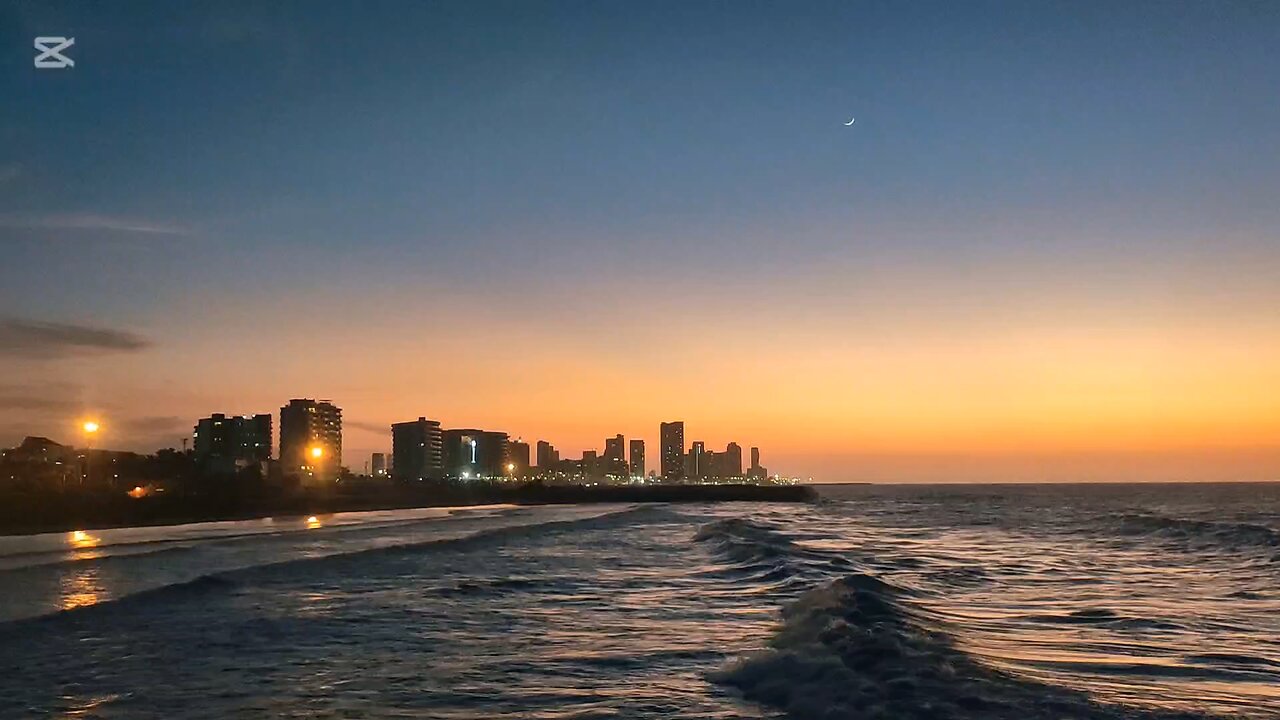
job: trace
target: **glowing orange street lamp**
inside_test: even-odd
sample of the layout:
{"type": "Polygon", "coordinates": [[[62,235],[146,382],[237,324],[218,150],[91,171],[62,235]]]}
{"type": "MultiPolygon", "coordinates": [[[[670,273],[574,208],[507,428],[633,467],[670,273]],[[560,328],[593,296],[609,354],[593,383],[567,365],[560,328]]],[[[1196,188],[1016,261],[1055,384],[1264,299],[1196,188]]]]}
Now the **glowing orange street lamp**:
{"type": "Polygon", "coordinates": [[[94,420],[87,420],[82,423],[81,428],[85,436],[85,462],[84,473],[81,479],[81,483],[88,479],[90,474],[90,460],[93,436],[100,430],[100,424],[94,420]]]}
{"type": "Polygon", "coordinates": [[[312,478],[319,479],[320,475],[319,471],[319,467],[324,456],[325,452],[324,448],[319,445],[314,445],[307,449],[306,454],[310,459],[310,466],[307,470],[312,478]]]}

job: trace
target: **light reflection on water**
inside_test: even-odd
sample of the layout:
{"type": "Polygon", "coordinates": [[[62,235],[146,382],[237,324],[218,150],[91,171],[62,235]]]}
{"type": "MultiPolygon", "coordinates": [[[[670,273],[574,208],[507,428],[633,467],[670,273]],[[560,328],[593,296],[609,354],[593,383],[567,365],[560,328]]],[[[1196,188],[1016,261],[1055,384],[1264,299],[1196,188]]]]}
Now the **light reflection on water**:
{"type": "Polygon", "coordinates": [[[75,608],[92,605],[109,598],[100,582],[97,568],[90,566],[63,575],[61,581],[59,610],[71,610],[75,608]]]}
{"type": "Polygon", "coordinates": [[[120,697],[116,694],[105,694],[105,695],[89,697],[81,700],[73,696],[64,696],[61,700],[69,705],[60,716],[65,720],[72,720],[95,716],[98,709],[105,707],[120,697]]]}
{"type": "Polygon", "coordinates": [[[63,588],[78,582],[77,578],[92,564],[100,599],[120,598],[145,590],[198,580],[201,576],[270,563],[327,556],[399,544],[463,536],[489,524],[517,524],[533,521],[518,514],[506,517],[512,506],[480,506],[469,508],[436,508],[332,514],[309,517],[302,516],[168,526],[77,531],[30,536],[0,537],[0,622],[65,610],[63,588]]]}
{"type": "MultiPolygon", "coordinates": [[[[296,717],[313,716],[484,718],[766,718],[777,712],[713,681],[723,669],[777,641],[780,608],[843,575],[866,574],[910,591],[902,603],[980,664],[1006,671],[1005,685],[1076,689],[1103,702],[1230,716],[1280,718],[1280,599],[1275,592],[1276,550],[1259,530],[1280,504],[1250,496],[1236,506],[1156,503],[1139,495],[1107,500],[999,491],[860,490],[827,506],[778,507],[749,505],[646,507],[632,511],[535,508],[359,527],[326,517],[289,519],[294,532],[156,546],[134,556],[97,546],[106,555],[58,567],[57,607],[92,604],[125,594],[143,573],[188,584],[74,613],[40,625],[0,626],[0,662],[19,668],[10,694],[0,693],[0,718],[8,704],[57,712],[103,696],[116,717],[188,717],[190,696],[209,698],[201,711],[212,716],[296,717]],[[1175,518],[1167,522],[1127,520],[1134,505],[1175,518]],[[695,540],[708,527],[740,518],[711,539],[695,540]],[[496,530],[545,519],[570,524],[496,530]],[[1214,517],[1211,527],[1175,520],[1214,517]]],[[[771,678],[813,699],[826,696],[818,670],[789,676],[780,670],[771,678]]],[[[1077,717],[1119,718],[1104,709],[1077,717]]],[[[1021,717],[1044,718],[1032,703],[1021,717]]]]}
{"type": "Polygon", "coordinates": [[[1057,687],[1075,688],[1105,701],[1180,712],[1262,717],[1280,717],[1280,599],[1274,589],[1280,566],[1280,486],[1253,486],[886,488],[851,488],[838,491],[858,500],[858,507],[831,507],[825,525],[835,537],[815,544],[860,558],[881,577],[923,592],[917,602],[946,627],[959,646],[985,664],[1057,687]],[[897,500],[914,495],[910,508],[897,500]]]}

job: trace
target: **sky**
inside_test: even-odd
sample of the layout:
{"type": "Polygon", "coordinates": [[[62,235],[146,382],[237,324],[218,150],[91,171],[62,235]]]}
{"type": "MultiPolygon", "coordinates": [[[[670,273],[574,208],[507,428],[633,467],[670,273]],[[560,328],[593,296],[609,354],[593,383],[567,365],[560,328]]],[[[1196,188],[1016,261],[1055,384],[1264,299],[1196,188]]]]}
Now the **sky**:
{"type": "Polygon", "coordinates": [[[571,457],[617,433],[646,439],[655,466],[659,421],[684,419],[687,440],[759,446],[769,470],[829,482],[1280,480],[1280,6],[1266,2],[1069,2],[353,1],[179,3],[0,0],[0,447],[34,433],[77,444],[76,420],[100,417],[103,445],[145,451],[178,445],[208,413],[274,413],[292,397],[330,398],[345,411],[344,463],[359,471],[370,452],[389,450],[389,424],[421,416],[553,443],[571,457]],[[74,36],[71,69],[35,69],[35,36],[74,36]]]}

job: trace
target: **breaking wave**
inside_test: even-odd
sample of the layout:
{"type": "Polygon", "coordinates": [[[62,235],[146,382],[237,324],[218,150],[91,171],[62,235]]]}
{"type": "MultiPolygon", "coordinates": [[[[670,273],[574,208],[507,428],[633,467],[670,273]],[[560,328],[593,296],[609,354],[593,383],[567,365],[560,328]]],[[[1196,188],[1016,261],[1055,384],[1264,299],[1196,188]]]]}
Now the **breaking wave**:
{"type": "Polygon", "coordinates": [[[782,597],[793,597],[818,582],[835,574],[848,572],[854,564],[845,558],[802,547],[782,532],[763,523],[739,518],[729,518],[703,525],[694,536],[695,541],[706,545],[724,561],[706,574],[739,582],[745,592],[782,597]]]}
{"type": "Polygon", "coordinates": [[[975,719],[1084,718],[1098,720],[1129,718],[1204,718],[1200,715],[1171,713],[1100,704],[1081,692],[1030,680],[988,667],[958,648],[944,625],[912,601],[915,593],[866,574],[857,573],[844,576],[806,592],[782,610],[782,622],[767,650],[747,657],[712,675],[712,680],[739,690],[746,698],[787,712],[792,717],[816,720],[856,719],[935,720],[940,718],[975,719]]]}
{"type": "MultiPolygon", "coordinates": [[[[322,554],[269,561],[269,555],[256,562],[213,572],[193,574],[187,577],[158,576],[156,584],[134,588],[89,604],[8,619],[0,620],[0,630],[58,618],[79,618],[117,611],[128,612],[130,607],[158,599],[188,597],[192,593],[231,592],[282,573],[315,574],[317,566],[363,565],[380,558],[390,558],[438,549],[468,550],[478,546],[501,544],[532,534],[553,534],[587,526],[598,527],[633,524],[664,517],[662,509],[645,506],[615,508],[593,516],[542,520],[536,522],[466,530],[465,534],[367,546],[357,545],[349,550],[337,544],[322,554]]],[[[0,578],[11,580],[21,574],[40,570],[48,566],[30,566],[0,574],[0,578]]],[[[517,577],[489,590],[514,589],[530,586],[517,577]]],[[[484,588],[459,586],[442,591],[463,594],[481,592],[484,588]]],[[[97,561],[115,563],[139,556],[100,557],[97,561]]]]}

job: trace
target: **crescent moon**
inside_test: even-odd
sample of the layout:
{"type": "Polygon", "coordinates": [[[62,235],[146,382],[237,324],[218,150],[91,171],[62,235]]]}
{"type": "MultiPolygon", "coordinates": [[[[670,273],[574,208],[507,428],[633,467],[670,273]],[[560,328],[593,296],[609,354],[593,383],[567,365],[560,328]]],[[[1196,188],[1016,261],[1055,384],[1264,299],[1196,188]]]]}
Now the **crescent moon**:
{"type": "Polygon", "coordinates": [[[853,125],[856,120],[856,118],[851,118],[849,122],[844,124],[846,127],[849,126],[853,125]]]}

